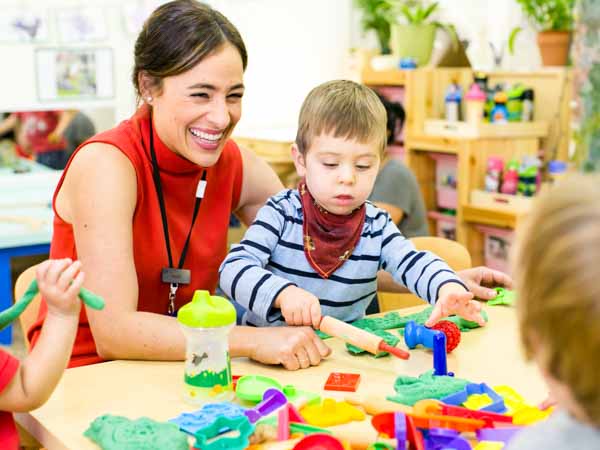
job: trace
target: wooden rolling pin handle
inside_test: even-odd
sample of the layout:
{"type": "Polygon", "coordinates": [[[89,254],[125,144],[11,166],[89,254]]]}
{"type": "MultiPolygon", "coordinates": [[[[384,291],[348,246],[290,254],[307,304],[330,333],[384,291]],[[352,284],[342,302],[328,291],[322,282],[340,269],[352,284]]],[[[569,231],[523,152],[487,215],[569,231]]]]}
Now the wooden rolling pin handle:
{"type": "Polygon", "coordinates": [[[388,344],[382,339],[379,345],[379,350],[387,352],[401,359],[405,359],[405,360],[409,359],[410,355],[409,352],[397,347],[394,347],[388,344]]]}

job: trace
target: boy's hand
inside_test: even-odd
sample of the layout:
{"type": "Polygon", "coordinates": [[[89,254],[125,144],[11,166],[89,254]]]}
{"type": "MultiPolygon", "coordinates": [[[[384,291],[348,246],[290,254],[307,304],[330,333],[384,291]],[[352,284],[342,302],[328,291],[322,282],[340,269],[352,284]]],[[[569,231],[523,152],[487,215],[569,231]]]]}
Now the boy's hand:
{"type": "Polygon", "coordinates": [[[428,320],[426,321],[425,326],[429,327],[434,325],[438,321],[443,318],[451,315],[456,314],[468,320],[475,321],[481,326],[485,326],[485,321],[480,312],[482,307],[479,302],[473,300],[473,293],[466,291],[459,283],[447,283],[440,290],[438,299],[434,308],[428,320]]]}
{"type": "Polygon", "coordinates": [[[321,320],[321,310],[319,300],[316,296],[306,291],[295,286],[289,286],[280,293],[275,302],[275,307],[280,308],[283,316],[288,325],[298,325],[311,326],[318,330],[321,320]]]}
{"type": "Polygon", "coordinates": [[[49,313],[66,316],[78,316],[81,306],[78,295],[84,279],[84,273],[80,271],[82,262],[78,261],[73,262],[70,258],[57,260],[49,260],[45,261],[38,266],[36,276],[40,293],[42,294],[47,303],[49,313]]]}

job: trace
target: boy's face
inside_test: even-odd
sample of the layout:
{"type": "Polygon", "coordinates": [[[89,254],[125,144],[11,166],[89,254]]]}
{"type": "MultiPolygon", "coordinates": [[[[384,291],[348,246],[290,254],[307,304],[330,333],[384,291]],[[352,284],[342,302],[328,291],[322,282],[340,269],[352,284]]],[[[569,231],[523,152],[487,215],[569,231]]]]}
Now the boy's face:
{"type": "Polygon", "coordinates": [[[366,201],[372,190],[379,167],[380,159],[378,149],[374,144],[365,144],[343,138],[338,138],[327,135],[322,135],[315,138],[303,157],[294,144],[292,153],[297,172],[301,177],[305,177],[308,189],[321,207],[334,214],[341,215],[347,215],[360,206],[366,201]]]}

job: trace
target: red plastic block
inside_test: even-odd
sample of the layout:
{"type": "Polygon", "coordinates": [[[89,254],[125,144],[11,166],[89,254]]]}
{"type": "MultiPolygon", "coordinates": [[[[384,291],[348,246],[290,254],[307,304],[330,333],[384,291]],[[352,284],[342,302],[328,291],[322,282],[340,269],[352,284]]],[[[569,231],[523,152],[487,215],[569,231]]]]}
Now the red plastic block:
{"type": "Polygon", "coordinates": [[[356,392],[360,379],[360,374],[352,374],[348,373],[332,372],[329,376],[324,387],[325,390],[352,392],[356,392]]]}

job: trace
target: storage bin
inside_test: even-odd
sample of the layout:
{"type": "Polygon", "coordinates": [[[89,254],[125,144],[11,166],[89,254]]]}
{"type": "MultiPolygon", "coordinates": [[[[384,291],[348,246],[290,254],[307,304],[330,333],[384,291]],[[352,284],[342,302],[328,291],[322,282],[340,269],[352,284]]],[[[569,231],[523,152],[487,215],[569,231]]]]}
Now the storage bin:
{"type": "Polygon", "coordinates": [[[458,160],[456,155],[437,153],[433,153],[429,156],[435,160],[436,164],[436,190],[437,204],[438,208],[451,209],[457,209],[458,200],[457,199],[457,170],[458,160]]]}
{"type": "Polygon", "coordinates": [[[499,270],[510,274],[510,260],[511,248],[514,241],[514,232],[513,230],[481,225],[475,226],[484,236],[484,257],[485,265],[493,269],[499,270]]]}
{"type": "Polygon", "coordinates": [[[427,216],[437,221],[436,222],[436,236],[452,240],[456,240],[456,217],[454,216],[435,211],[429,211],[427,216]]]}

